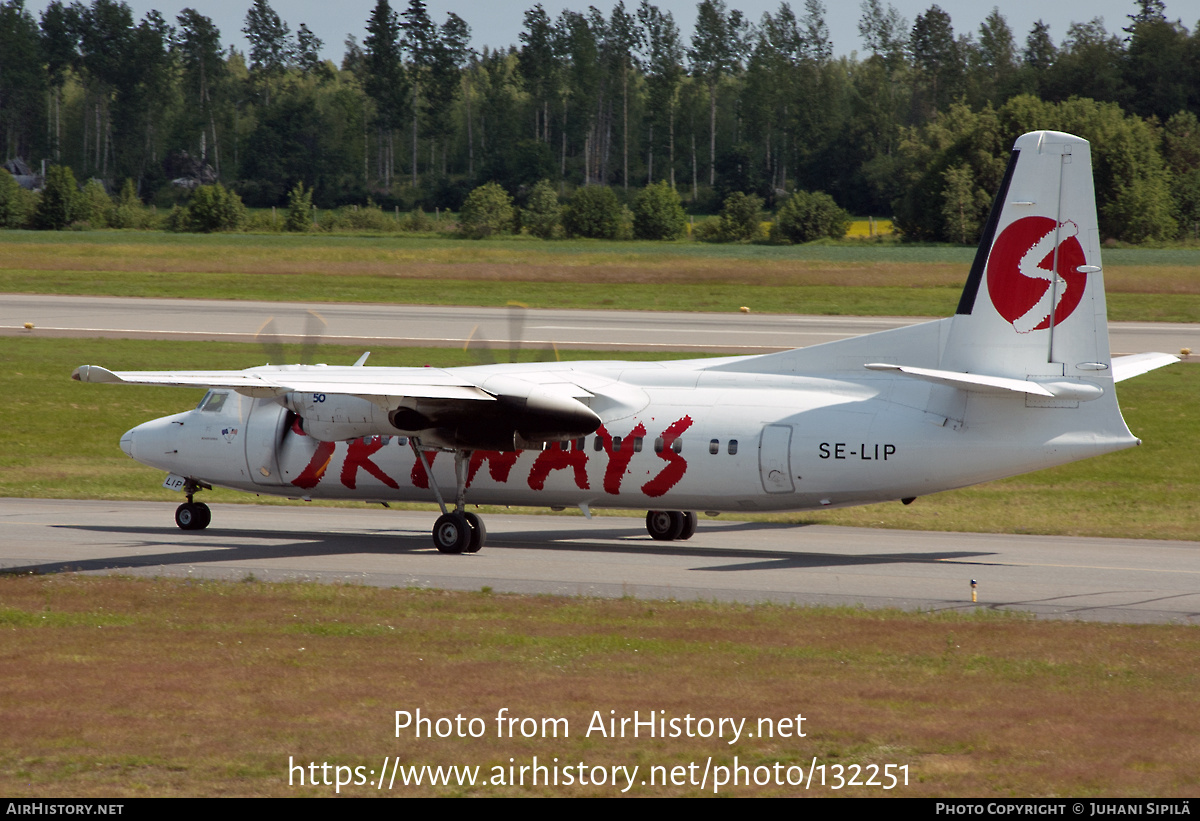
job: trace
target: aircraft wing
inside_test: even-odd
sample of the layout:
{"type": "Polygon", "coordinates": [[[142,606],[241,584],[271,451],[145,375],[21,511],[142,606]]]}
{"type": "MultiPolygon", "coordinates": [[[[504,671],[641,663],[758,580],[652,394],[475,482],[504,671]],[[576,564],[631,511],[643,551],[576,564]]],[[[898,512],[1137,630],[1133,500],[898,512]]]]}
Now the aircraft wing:
{"type": "Polygon", "coordinates": [[[580,382],[591,385],[585,374],[546,370],[514,371],[507,369],[368,368],[357,366],[266,366],[238,371],[114,371],[87,364],[76,369],[71,378],[86,382],[231,389],[249,397],[273,398],[300,416],[306,434],[323,441],[339,441],[362,436],[399,431],[423,431],[422,440],[439,446],[509,450],[526,442],[563,441],[591,433],[601,425],[601,417],[580,399],[591,401],[596,395],[580,382]]]}
{"type": "Polygon", "coordinates": [[[400,379],[391,376],[365,379],[361,368],[354,369],[356,373],[346,373],[347,369],[326,369],[320,368],[289,370],[195,371],[160,372],[144,371],[114,372],[97,365],[85,365],[77,368],[72,375],[74,380],[95,383],[116,383],[184,387],[227,388],[253,397],[280,396],[297,391],[352,395],[367,398],[401,396],[429,399],[494,400],[494,396],[475,385],[431,369],[418,378],[400,379]]]}

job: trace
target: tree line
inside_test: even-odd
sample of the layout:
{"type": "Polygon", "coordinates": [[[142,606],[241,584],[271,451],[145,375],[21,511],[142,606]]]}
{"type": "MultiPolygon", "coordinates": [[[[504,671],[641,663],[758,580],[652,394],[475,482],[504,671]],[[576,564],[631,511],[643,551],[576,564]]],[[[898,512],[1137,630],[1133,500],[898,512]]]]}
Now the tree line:
{"type": "Polygon", "coordinates": [[[863,0],[859,20],[862,54],[834,56],[821,0],[806,0],[797,12],[786,2],[754,22],[722,0],[700,1],[694,33],[685,41],[671,14],[649,2],[549,15],[540,3],[525,11],[519,45],[475,52],[468,21],[454,13],[434,21],[422,0],[410,0],[402,10],[377,0],[361,43],[347,37],[340,66],[320,58],[323,42],[302,22],[295,31],[263,0],[254,0],[244,19],[248,53],[224,47],[212,19],[187,8],[172,22],[153,10],[140,20],[119,0],[49,4],[37,19],[17,0],[0,2],[0,153],[38,170],[44,161],[148,203],[175,204],[195,185],[221,183],[252,206],[284,206],[298,183],[321,208],[368,202],[388,208],[461,209],[472,189],[495,182],[523,209],[541,180],[565,203],[576,189],[604,185],[630,207],[647,184],[665,182],[693,213],[715,213],[737,192],[780,208],[792,192],[823,192],[852,213],[891,215],[907,238],[974,242],[1014,137],[1035,127],[1069,130],[1093,141],[1102,229],[1109,236],[1135,241],[1195,235],[1200,218],[1200,33],[1168,18],[1163,0],[1135,0],[1124,27],[1110,32],[1101,19],[1072,24],[1057,43],[1041,20],[1021,39],[996,8],[975,32],[955,33],[949,14],[934,4],[910,23],[882,0],[863,0]]]}

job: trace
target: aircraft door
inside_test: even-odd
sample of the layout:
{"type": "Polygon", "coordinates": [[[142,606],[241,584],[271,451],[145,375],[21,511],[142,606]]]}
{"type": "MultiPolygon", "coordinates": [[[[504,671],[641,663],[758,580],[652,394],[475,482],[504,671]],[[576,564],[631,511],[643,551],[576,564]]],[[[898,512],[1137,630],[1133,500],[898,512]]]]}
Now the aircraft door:
{"type": "Polygon", "coordinates": [[[255,484],[268,485],[280,485],[287,484],[279,469],[277,454],[279,444],[282,440],[288,416],[286,408],[271,399],[258,399],[253,401],[247,425],[245,441],[248,470],[255,484]]]}
{"type": "Polygon", "coordinates": [[[790,450],[792,435],[792,426],[784,425],[769,425],[764,428],[760,439],[759,458],[761,480],[766,493],[786,493],[795,491],[791,475],[790,450]]]}

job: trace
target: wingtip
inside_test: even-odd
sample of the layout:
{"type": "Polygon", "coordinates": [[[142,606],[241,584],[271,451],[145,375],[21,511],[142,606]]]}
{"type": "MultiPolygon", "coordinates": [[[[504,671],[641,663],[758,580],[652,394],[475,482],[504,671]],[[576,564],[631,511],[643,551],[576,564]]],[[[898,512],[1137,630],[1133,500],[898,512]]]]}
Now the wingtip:
{"type": "Polygon", "coordinates": [[[100,366],[90,365],[83,365],[76,368],[72,373],[71,378],[77,381],[93,383],[118,382],[124,381],[112,372],[100,366]]]}

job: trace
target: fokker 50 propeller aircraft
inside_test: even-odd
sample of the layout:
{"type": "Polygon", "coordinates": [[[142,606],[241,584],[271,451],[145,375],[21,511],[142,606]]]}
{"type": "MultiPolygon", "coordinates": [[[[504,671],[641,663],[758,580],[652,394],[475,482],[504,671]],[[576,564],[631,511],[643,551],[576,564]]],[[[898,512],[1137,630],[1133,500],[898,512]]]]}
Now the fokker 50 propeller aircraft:
{"type": "Polygon", "coordinates": [[[241,371],[115,372],[85,364],[72,374],[76,380],[210,388],[197,409],[142,424],[124,434],[120,446],[132,458],[170,473],[165,485],[187,492],[175,520],[184,529],[204,529],[212,514],[193,494],[213,486],[308,499],[354,499],[380,502],[436,500],[443,510],[433,529],[433,544],[444,553],[477,552],[487,537],[483,522],[465,504],[601,507],[647,509],[646,529],[657,540],[687,539],[694,533],[697,510],[734,512],[814,509],[903,500],[1100,455],[1139,444],[1122,419],[1113,386],[1122,380],[1178,360],[1159,352],[1110,359],[1089,143],[1073,135],[1044,131],[1023,135],[1016,142],[954,317],[778,354],[689,361],[498,364],[448,369],[365,367],[366,354],[352,366],[260,366],[241,371]]]}

